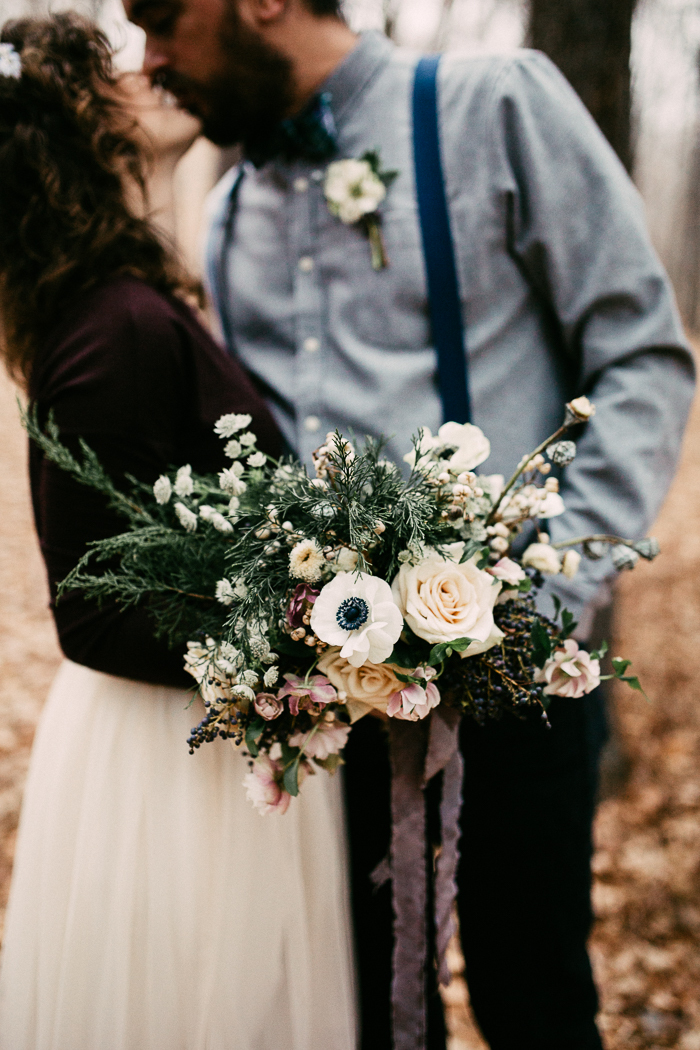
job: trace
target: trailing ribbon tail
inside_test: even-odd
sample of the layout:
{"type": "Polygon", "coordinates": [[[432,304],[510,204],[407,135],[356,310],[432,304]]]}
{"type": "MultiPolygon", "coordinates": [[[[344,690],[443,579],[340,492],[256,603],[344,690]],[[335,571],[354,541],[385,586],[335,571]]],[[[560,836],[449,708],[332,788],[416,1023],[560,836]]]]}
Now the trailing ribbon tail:
{"type": "MultiPolygon", "coordinates": [[[[394,915],[394,944],[392,1000],[394,1050],[426,1050],[426,965],[433,963],[427,959],[427,855],[425,786],[438,773],[443,771],[443,786],[440,810],[442,846],[437,865],[435,887],[436,952],[439,981],[447,985],[450,976],[446,961],[446,950],[453,931],[452,912],[457,893],[456,878],[458,861],[459,821],[462,797],[462,759],[459,749],[459,713],[441,705],[427,721],[411,722],[391,719],[389,725],[392,778],[392,819],[391,872],[394,915]]],[[[373,876],[378,883],[386,876],[386,869],[381,864],[373,876]]]]}

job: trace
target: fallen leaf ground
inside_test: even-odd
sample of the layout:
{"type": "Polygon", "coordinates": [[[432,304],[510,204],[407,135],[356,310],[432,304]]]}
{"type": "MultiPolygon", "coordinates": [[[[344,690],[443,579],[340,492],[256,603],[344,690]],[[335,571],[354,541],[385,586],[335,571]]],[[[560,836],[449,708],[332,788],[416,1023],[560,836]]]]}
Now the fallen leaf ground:
{"type": "MultiPolygon", "coordinates": [[[[626,779],[600,805],[596,825],[594,901],[597,918],[591,947],[601,994],[601,1025],[607,1050],[700,1050],[700,710],[696,684],[700,671],[700,403],[693,414],[679,475],[655,529],[665,553],[653,565],[643,565],[619,581],[614,650],[631,658],[653,701],[649,705],[631,691],[618,692],[615,705],[618,768],[626,769],[626,779]]],[[[30,516],[24,436],[18,424],[14,390],[4,377],[0,378],[0,476],[2,483],[0,518],[0,908],[5,911],[20,801],[34,728],[60,657],[48,611],[45,578],[30,516]]],[[[452,1033],[449,1050],[485,1050],[468,1012],[466,987],[457,975],[445,994],[452,1033]]],[[[460,973],[460,953],[452,951],[453,971],[460,973]]]]}

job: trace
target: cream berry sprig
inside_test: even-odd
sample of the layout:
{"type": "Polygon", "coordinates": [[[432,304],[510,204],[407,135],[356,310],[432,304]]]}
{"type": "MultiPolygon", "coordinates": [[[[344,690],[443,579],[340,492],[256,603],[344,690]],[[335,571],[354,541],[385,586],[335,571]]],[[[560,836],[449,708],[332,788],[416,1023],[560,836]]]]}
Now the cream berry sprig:
{"type": "Polygon", "coordinates": [[[382,172],[379,151],[368,151],[359,159],[351,158],[333,162],[327,168],[324,186],[324,191],[329,211],[347,225],[357,225],[364,229],[369,239],[372,265],[375,270],[380,270],[389,265],[382,233],[379,206],[386,196],[387,189],[398,175],[397,171],[382,172]]]}

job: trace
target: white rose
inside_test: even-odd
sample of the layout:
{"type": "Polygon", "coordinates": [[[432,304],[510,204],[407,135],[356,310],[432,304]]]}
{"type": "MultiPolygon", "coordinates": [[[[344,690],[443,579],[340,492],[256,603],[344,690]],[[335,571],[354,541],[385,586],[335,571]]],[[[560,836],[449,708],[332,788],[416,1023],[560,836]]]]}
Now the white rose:
{"type": "Polygon", "coordinates": [[[367,662],[356,668],[340,655],[340,649],[336,647],[325,651],[318,664],[318,670],[329,679],[338,691],[340,701],[346,705],[352,722],[357,720],[373,710],[385,712],[391,696],[403,688],[403,683],[397,678],[391,665],[367,662]]]}
{"type": "Polygon", "coordinates": [[[462,564],[457,563],[464,544],[453,544],[450,551],[456,561],[445,560],[438,552],[432,552],[415,566],[404,564],[392,583],[392,593],[408,625],[418,637],[435,644],[467,637],[474,640],[461,656],[466,657],[486,651],[503,639],[503,633],[494,625],[493,609],[502,584],[476,565],[477,556],[462,564]]]}
{"type": "Polygon", "coordinates": [[[561,565],[558,553],[549,544],[541,543],[534,543],[529,546],[524,553],[522,559],[522,564],[530,566],[547,575],[554,575],[559,573],[561,569],[561,565]]]}

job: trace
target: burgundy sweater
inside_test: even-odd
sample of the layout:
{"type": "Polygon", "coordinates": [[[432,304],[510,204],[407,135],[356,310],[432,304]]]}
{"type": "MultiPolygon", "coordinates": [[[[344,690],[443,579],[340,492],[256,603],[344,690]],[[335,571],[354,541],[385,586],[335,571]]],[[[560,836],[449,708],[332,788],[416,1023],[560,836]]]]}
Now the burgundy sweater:
{"type": "MultiPolygon", "coordinates": [[[[226,464],[222,442],[213,432],[213,425],[223,413],[250,413],[259,448],[275,456],[281,452],[281,440],[272,417],[244,370],[218,347],[184,303],[159,293],[137,278],[117,277],[92,292],[66,317],[34,363],[29,392],[43,422],[51,409],[63,439],[74,449],[79,435],[90,445],[118,487],[127,488],[126,472],[149,484],[169,468],[189,463],[196,472],[217,471],[226,464]]],[[[52,609],[63,654],[75,662],[109,674],[150,683],[188,687],[194,684],[183,668],[183,654],[154,639],[153,621],[145,608],[122,610],[113,602],[95,603],[74,592],[55,601],[57,584],[74,568],[89,542],[125,531],[127,520],[107,509],[104,497],[77,482],[45,458],[33,443],[30,449],[30,480],[35,521],[48,576],[52,609]]]]}

